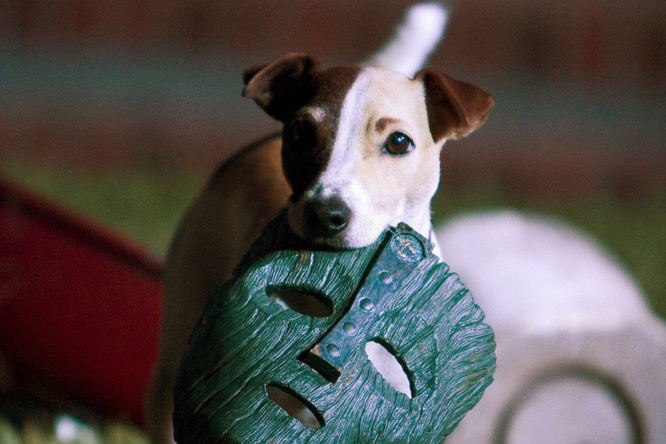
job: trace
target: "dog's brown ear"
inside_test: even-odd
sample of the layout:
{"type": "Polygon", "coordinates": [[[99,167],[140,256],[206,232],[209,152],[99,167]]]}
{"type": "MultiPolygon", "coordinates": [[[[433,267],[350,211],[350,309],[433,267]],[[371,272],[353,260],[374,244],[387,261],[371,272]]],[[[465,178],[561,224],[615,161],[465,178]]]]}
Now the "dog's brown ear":
{"type": "Polygon", "coordinates": [[[271,63],[250,66],[243,73],[245,87],[242,95],[252,99],[270,115],[280,121],[294,106],[299,92],[299,88],[317,65],[317,61],[311,57],[303,54],[292,53],[286,55],[271,63]]]}
{"type": "Polygon", "coordinates": [[[437,142],[443,139],[459,139],[466,136],[480,127],[484,124],[495,102],[491,95],[469,83],[457,80],[435,70],[429,69],[424,69],[415,74],[415,79],[423,81],[425,90],[427,111],[430,129],[433,139],[437,142]]]}
{"type": "Polygon", "coordinates": [[[269,65],[269,63],[260,63],[258,64],[252,65],[246,68],[243,72],[243,76],[244,84],[247,85],[250,80],[260,71],[269,65]]]}

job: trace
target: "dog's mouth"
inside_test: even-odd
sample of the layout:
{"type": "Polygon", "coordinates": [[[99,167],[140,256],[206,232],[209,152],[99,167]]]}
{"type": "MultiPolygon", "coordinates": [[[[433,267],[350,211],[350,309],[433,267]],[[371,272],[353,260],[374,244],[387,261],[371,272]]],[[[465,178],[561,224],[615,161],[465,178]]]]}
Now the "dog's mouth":
{"type": "Polygon", "coordinates": [[[291,230],[301,239],[313,247],[319,250],[335,250],[340,251],[358,248],[358,247],[354,245],[345,237],[344,233],[340,233],[332,236],[315,236],[299,229],[301,227],[289,223],[291,230]]]}

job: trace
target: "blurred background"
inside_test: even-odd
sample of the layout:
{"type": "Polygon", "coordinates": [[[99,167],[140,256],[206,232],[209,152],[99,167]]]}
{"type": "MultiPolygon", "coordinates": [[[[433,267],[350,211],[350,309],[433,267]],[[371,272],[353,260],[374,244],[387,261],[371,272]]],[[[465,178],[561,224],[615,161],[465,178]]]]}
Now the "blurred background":
{"type": "MultiPolygon", "coordinates": [[[[241,98],[243,67],[294,51],[316,55],[325,66],[357,63],[385,43],[410,2],[405,0],[309,0],[0,0],[0,176],[96,221],[147,248],[156,259],[162,259],[179,217],[215,167],[245,144],[280,127],[252,103],[241,98]]],[[[453,76],[477,84],[493,94],[498,102],[486,126],[466,140],[446,144],[443,154],[442,185],[435,201],[435,217],[439,222],[466,210],[506,207],[560,216],[594,236],[634,274],[656,312],[666,316],[666,3],[661,0],[539,0],[449,0],[452,12],[448,33],[428,64],[453,76]]]]}
{"type": "MultiPolygon", "coordinates": [[[[179,215],[215,166],[243,145],[279,127],[250,101],[240,98],[242,68],[295,50],[315,55],[327,66],[356,63],[384,44],[410,2],[405,0],[324,1],[216,0],[0,0],[0,173],[84,213],[93,215],[150,247],[161,258],[179,215]]],[[[662,0],[499,1],[463,0],[450,2],[453,12],[447,36],[430,61],[430,66],[481,86],[496,96],[497,104],[486,127],[466,140],[446,145],[443,155],[443,186],[439,193],[436,217],[443,218],[462,207],[502,205],[558,213],[601,238],[636,274],[656,309],[666,315],[666,229],[666,5],[662,0]]]]}

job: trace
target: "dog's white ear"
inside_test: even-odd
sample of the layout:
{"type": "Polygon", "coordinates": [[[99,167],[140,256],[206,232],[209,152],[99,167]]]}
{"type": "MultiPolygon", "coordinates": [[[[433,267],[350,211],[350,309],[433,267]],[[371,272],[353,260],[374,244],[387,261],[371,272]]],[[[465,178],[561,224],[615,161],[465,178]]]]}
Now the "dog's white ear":
{"type": "Polygon", "coordinates": [[[317,61],[313,58],[304,54],[290,53],[271,63],[249,66],[243,73],[245,85],[243,96],[252,99],[270,115],[278,120],[282,119],[294,106],[299,95],[299,87],[318,65],[317,61]]]}
{"type": "Polygon", "coordinates": [[[438,142],[443,139],[459,139],[466,136],[480,127],[484,124],[495,102],[492,96],[479,88],[469,83],[457,80],[435,70],[429,69],[423,69],[415,75],[415,80],[421,80],[424,85],[427,110],[430,130],[434,140],[438,142]]]}

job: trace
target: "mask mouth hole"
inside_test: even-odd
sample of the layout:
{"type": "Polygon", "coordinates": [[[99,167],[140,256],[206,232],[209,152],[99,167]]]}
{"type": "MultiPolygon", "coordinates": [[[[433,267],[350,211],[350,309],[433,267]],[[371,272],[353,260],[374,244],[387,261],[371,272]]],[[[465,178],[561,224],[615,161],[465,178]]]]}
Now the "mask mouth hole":
{"type": "Polygon", "coordinates": [[[310,403],[291,389],[277,384],[269,384],[265,387],[268,398],[282,408],[292,417],[297,420],[306,427],[312,430],[317,430],[325,426],[325,421],[320,412],[310,403]]]}
{"type": "Polygon", "coordinates": [[[389,346],[378,340],[371,340],[366,343],[365,347],[365,351],[374,368],[386,381],[392,388],[411,399],[414,395],[414,384],[407,367],[403,360],[399,358],[394,350],[389,346]]]}
{"type": "Polygon", "coordinates": [[[290,286],[270,286],[265,290],[268,296],[282,307],[310,317],[330,317],[333,313],[333,303],[328,297],[316,291],[290,286]]]}

